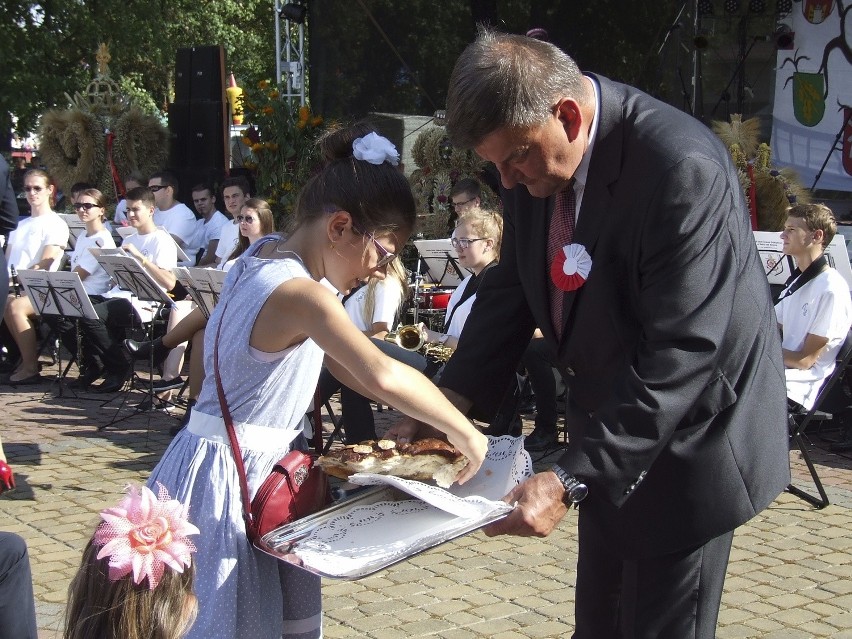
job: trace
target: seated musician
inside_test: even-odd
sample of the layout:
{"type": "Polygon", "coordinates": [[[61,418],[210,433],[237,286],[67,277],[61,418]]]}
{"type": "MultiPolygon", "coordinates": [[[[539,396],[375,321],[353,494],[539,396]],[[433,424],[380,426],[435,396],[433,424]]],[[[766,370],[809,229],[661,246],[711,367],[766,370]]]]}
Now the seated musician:
{"type": "Polygon", "coordinates": [[[459,264],[470,272],[452,294],[448,303],[444,323],[444,331],[439,333],[423,326],[428,344],[438,345],[451,350],[455,349],[467,318],[473,305],[478,287],[488,269],[499,261],[503,222],[501,214],[474,206],[466,210],[459,217],[451,239],[453,247],[456,251],[459,264]]]}
{"type": "MultiPolygon", "coordinates": [[[[30,208],[30,216],[22,219],[15,230],[10,234],[5,251],[10,277],[14,272],[26,269],[55,271],[59,268],[63,252],[69,238],[69,230],[67,224],[53,209],[55,193],[55,188],[48,174],[40,169],[31,169],[24,174],[24,189],[30,208]]],[[[3,383],[14,386],[39,383],[41,379],[38,367],[37,341],[35,330],[31,322],[36,314],[26,294],[19,297],[13,294],[9,296],[4,312],[4,323],[20,353],[20,360],[3,383]]],[[[10,348],[12,343],[4,339],[10,348]]]]}
{"type": "MultiPolygon", "coordinates": [[[[155,304],[140,300],[126,291],[115,287],[102,296],[92,296],[91,300],[100,320],[81,320],[82,347],[97,364],[103,367],[106,380],[94,389],[105,393],[119,391],[132,374],[132,363],[122,346],[125,329],[152,320],[155,304]]],[[[176,245],[167,232],[157,228],[154,222],[155,202],[153,192],[147,187],[139,187],[128,192],[126,211],[129,224],[136,229],[137,233],[126,238],[120,247],[137,260],[145,271],[153,278],[163,291],[171,290],[177,281],[172,270],[177,264],[177,254],[176,245]]]]}
{"type": "Polygon", "coordinates": [[[823,204],[804,204],[791,207],[782,235],[783,252],[793,257],[797,265],[797,275],[782,292],[775,307],[778,324],[782,334],[782,346],[787,386],[787,394],[793,410],[809,410],[813,405],[823,383],[834,370],[836,357],[845,340],[852,321],[852,303],[848,284],[838,272],[829,266],[824,252],[836,233],[836,221],[830,209],[823,204]]]}
{"type": "MultiPolygon", "coordinates": [[[[109,229],[105,227],[106,211],[106,197],[97,189],[91,188],[80,191],[75,197],[73,206],[79,218],[85,224],[85,233],[78,236],[74,249],[70,256],[71,271],[77,273],[87,294],[92,296],[105,294],[110,289],[110,277],[89,249],[94,248],[115,248],[115,242],[109,229]]],[[[73,318],[67,318],[53,315],[44,317],[44,321],[53,328],[67,350],[73,355],[77,355],[76,325],[73,318]]],[[[85,389],[91,382],[92,375],[96,379],[100,371],[98,362],[89,357],[89,353],[85,350],[78,358],[80,376],[73,385],[85,389]]]]}

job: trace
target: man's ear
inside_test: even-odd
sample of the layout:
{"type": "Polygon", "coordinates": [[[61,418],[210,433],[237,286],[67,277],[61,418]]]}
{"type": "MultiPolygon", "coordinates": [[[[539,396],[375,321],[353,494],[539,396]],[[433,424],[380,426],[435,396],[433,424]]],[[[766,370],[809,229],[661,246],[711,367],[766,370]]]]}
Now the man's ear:
{"type": "Polygon", "coordinates": [[[574,141],[578,136],[581,129],[583,118],[579,103],[575,100],[570,98],[562,98],[556,104],[554,113],[561,123],[567,134],[569,141],[574,141]]]}

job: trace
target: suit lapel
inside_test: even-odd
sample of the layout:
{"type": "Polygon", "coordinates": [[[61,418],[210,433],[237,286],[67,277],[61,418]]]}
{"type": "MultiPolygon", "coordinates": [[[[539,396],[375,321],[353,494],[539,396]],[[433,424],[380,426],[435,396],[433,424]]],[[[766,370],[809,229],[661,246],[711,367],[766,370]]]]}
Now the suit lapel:
{"type": "MultiPolygon", "coordinates": [[[[609,186],[618,179],[621,163],[621,152],[623,132],[621,126],[621,99],[615,95],[608,81],[596,77],[599,83],[601,94],[600,120],[596,135],[574,237],[574,243],[582,244],[592,258],[591,278],[595,272],[595,251],[600,231],[606,220],[612,198],[609,186]]],[[[563,298],[563,312],[562,341],[559,345],[559,355],[564,354],[570,331],[569,326],[576,300],[583,293],[582,285],[579,289],[566,293],[563,298]]]]}

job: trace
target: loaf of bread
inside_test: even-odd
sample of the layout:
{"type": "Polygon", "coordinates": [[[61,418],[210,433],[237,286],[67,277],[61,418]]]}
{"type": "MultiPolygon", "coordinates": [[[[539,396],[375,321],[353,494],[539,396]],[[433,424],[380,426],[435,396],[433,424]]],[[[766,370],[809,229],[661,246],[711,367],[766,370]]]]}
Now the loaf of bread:
{"type": "Polygon", "coordinates": [[[398,443],[392,440],[369,440],[332,451],[318,459],[318,464],[330,475],[344,479],[358,472],[389,475],[422,481],[434,480],[440,486],[446,488],[453,483],[460,470],[467,465],[468,459],[447,442],[436,438],[425,438],[411,443],[398,443]]]}

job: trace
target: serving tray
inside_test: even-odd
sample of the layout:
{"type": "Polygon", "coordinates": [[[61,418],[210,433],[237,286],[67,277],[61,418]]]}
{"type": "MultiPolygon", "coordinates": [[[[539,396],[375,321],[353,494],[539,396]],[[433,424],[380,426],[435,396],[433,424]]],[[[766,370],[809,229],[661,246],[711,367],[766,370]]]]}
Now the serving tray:
{"type": "Polygon", "coordinates": [[[514,507],[499,500],[515,485],[532,474],[531,460],[523,447],[521,438],[489,438],[489,451],[480,471],[464,486],[455,485],[448,490],[426,483],[379,475],[363,474],[353,475],[349,481],[366,487],[361,491],[312,515],[276,529],[265,535],[257,545],[260,550],[277,557],[300,561],[303,568],[325,577],[340,579],[359,579],[482,527],[507,515],[514,507]]]}

